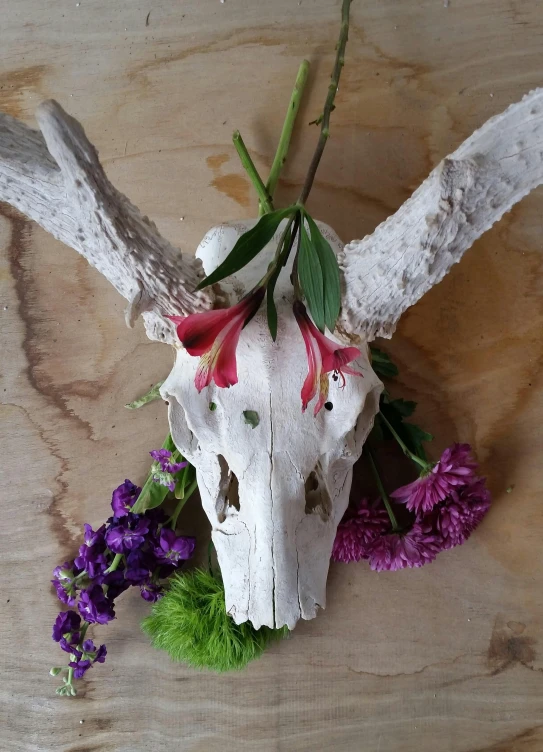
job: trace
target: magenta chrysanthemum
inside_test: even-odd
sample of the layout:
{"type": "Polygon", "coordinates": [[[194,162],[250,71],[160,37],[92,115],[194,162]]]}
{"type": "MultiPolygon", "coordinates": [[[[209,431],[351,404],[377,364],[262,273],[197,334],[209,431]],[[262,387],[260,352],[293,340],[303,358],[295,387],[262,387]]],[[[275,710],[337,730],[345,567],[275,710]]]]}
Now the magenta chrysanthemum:
{"type": "Polygon", "coordinates": [[[481,478],[463,488],[453,490],[450,496],[445,502],[438,504],[434,512],[434,525],[442,540],[441,548],[445,550],[450,549],[465,542],[484,517],[490,506],[491,500],[490,494],[485,484],[485,479],[481,478]]]}
{"type": "Polygon", "coordinates": [[[427,522],[416,522],[407,533],[389,533],[378,537],[368,545],[367,553],[371,569],[375,571],[393,571],[406,568],[419,567],[434,560],[440,549],[440,540],[427,522]]]}
{"type": "Polygon", "coordinates": [[[357,509],[349,509],[338,527],[332,551],[332,560],[346,563],[367,558],[367,548],[370,542],[383,533],[391,526],[386,510],[381,505],[380,501],[371,505],[367,499],[362,499],[357,509]]]}
{"type": "Polygon", "coordinates": [[[476,479],[475,473],[477,466],[471,455],[471,446],[467,444],[455,444],[444,451],[440,459],[428,473],[423,475],[413,482],[394,491],[391,495],[395,500],[406,505],[409,510],[419,514],[429,512],[440,502],[445,500],[457,487],[467,485],[476,479]]]}

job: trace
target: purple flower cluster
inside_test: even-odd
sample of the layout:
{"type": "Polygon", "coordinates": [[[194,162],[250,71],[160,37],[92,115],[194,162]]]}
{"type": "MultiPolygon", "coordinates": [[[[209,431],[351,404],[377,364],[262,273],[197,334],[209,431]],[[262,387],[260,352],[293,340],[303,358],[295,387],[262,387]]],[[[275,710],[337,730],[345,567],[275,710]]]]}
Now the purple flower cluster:
{"type": "Polygon", "coordinates": [[[141,489],[127,480],[113,492],[111,505],[114,513],[96,532],[86,523],[84,527],[84,543],[80,546],[79,554],[72,563],[67,562],[55,568],[52,581],[60,600],[67,605],[79,609],[59,613],[53,628],[53,638],[71,657],[68,676],[63,687],[59,688],[59,694],[74,694],[71,678],[81,678],[94,663],[104,663],[106,655],[105,644],[96,649],[92,640],[84,639],[89,624],[106,624],[115,618],[114,602],[119,595],[131,586],[139,586],[142,599],[155,602],[162,594],[160,581],[168,576],[186,560],[191,557],[195,546],[195,539],[176,535],[175,531],[165,526],[166,517],[158,508],[139,515],[131,511],[141,489]]]}
{"type": "Polygon", "coordinates": [[[430,511],[440,502],[444,501],[456,490],[466,487],[474,480],[477,466],[471,455],[471,446],[467,444],[454,444],[445,450],[437,463],[426,473],[413,482],[394,491],[391,496],[400,503],[404,503],[409,510],[419,515],[430,511]]]}
{"type": "Polygon", "coordinates": [[[455,444],[444,451],[439,461],[428,471],[412,483],[396,490],[390,496],[398,503],[403,504],[414,515],[411,525],[399,531],[392,531],[388,516],[381,504],[371,505],[364,499],[355,512],[348,511],[338,528],[332,552],[332,560],[346,562],[366,559],[374,571],[396,570],[408,567],[419,567],[435,559],[438,553],[464,543],[483,518],[490,506],[490,495],[483,478],[476,476],[477,465],[472,456],[470,444],[455,444]]]}
{"type": "Polygon", "coordinates": [[[83,639],[89,624],[81,624],[81,616],[72,610],[59,613],[53,627],[53,638],[65,652],[69,653],[71,659],[68,665],[73,671],[73,676],[77,679],[82,678],[86,671],[95,663],[104,663],[107,652],[105,644],[96,648],[92,640],[83,639]]]}
{"type": "Polygon", "coordinates": [[[172,462],[172,452],[163,448],[148,452],[154,460],[151,470],[153,481],[167,487],[173,492],[175,488],[176,482],[173,475],[186,467],[188,463],[184,461],[178,463],[172,462]]]}
{"type": "Polygon", "coordinates": [[[362,499],[356,509],[349,508],[338,528],[332,551],[332,559],[336,561],[349,562],[367,558],[366,553],[368,546],[373,540],[387,532],[390,528],[390,522],[387,512],[379,501],[371,505],[368,499],[362,499]]]}

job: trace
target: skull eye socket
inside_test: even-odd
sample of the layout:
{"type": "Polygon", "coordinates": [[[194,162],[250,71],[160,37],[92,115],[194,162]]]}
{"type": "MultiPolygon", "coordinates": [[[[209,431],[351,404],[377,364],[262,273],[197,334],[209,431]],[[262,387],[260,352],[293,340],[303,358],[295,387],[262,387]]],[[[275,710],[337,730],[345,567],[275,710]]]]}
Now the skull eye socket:
{"type": "Polygon", "coordinates": [[[306,498],[305,511],[306,514],[318,514],[323,521],[327,521],[330,516],[332,508],[331,500],[324,479],[321,466],[319,462],[307,478],[305,482],[305,500],[306,498]]]}
{"type": "Polygon", "coordinates": [[[221,473],[220,484],[220,491],[216,506],[216,511],[219,523],[223,522],[232,509],[240,511],[239,494],[239,483],[236,475],[230,469],[226,460],[222,455],[218,455],[218,459],[221,473]]]}

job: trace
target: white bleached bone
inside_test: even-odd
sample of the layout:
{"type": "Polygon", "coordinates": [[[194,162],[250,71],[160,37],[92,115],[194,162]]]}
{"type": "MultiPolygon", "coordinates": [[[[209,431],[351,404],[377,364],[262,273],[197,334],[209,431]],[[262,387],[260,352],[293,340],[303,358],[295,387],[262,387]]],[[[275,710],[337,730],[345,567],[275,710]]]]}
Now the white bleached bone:
{"type": "Polygon", "coordinates": [[[0,199],[8,202],[42,226],[55,237],[79,252],[106,277],[131,304],[127,313],[127,323],[132,324],[138,313],[143,313],[148,335],[153,339],[172,342],[175,334],[171,324],[162,314],[178,312],[187,314],[211,308],[213,304],[212,291],[193,292],[203,276],[201,263],[191,255],[183,255],[160,235],[155,225],[109,182],[98,159],[97,151],[88,140],[80,124],[64,112],[58,103],[48,100],[38,108],[37,117],[42,133],[33,130],[8,115],[0,114],[0,199]]]}
{"type": "Polygon", "coordinates": [[[391,337],[400,315],[434,285],[441,281],[452,265],[460,260],[465,251],[515,204],[543,181],[543,89],[537,89],[503,112],[489,120],[448,157],[443,160],[398,211],[362,240],[353,241],[345,247],[342,261],[344,284],[341,325],[346,332],[355,333],[368,340],[378,336],[391,337]]]}
{"type": "MultiPolygon", "coordinates": [[[[211,292],[191,293],[202,275],[200,260],[180,255],[132,205],[111,186],[80,126],[53,103],[43,104],[37,115],[45,138],[8,116],[0,115],[0,196],[87,257],[130,302],[125,316],[130,326],[141,312],[150,338],[174,342],[177,352],[176,365],[160,391],[168,401],[171,432],[180,451],[196,466],[203,506],[211,522],[226,589],[226,605],[236,622],[293,627],[299,618],[312,618],[324,604],[328,563],[336,528],[347,505],[353,465],[372,425],[382,387],[369,364],[366,343],[378,335],[390,336],[401,313],[438,282],[474,241],[530,190],[543,182],[543,90],[536,90],[482,127],[446,159],[442,161],[409,200],[371,236],[343,247],[332,229],[320,225],[337,254],[342,268],[342,314],[335,336],[359,340],[362,353],[355,365],[364,377],[348,377],[344,391],[331,381],[331,411],[301,413],[300,390],[307,371],[305,348],[292,313],[292,291],[285,268],[276,288],[279,322],[277,343],[270,340],[263,312],[259,312],[242,333],[238,349],[239,384],[226,391],[210,386],[198,394],[193,383],[197,362],[179,346],[164,313],[187,314],[211,307],[214,301],[211,292]],[[243,411],[259,413],[256,428],[244,421],[243,411]]],[[[198,252],[208,274],[223,260],[237,239],[253,222],[222,225],[206,234],[198,252]]],[[[222,304],[235,301],[262,276],[270,257],[263,253],[241,272],[213,289],[222,304]]]]}

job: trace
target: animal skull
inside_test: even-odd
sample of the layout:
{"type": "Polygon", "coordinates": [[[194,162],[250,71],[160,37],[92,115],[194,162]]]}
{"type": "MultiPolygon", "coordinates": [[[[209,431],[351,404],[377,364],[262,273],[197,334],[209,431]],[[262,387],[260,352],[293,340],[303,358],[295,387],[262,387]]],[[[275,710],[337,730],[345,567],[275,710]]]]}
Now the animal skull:
{"type": "Polygon", "coordinates": [[[313,417],[311,410],[301,413],[300,389],[307,371],[304,344],[293,316],[287,268],[277,286],[279,325],[277,343],[271,342],[263,314],[258,314],[243,331],[238,348],[238,384],[227,391],[212,386],[198,394],[193,383],[197,362],[181,348],[167,314],[185,315],[234,302],[259,279],[270,257],[264,252],[244,270],[212,290],[193,292],[199,281],[225,258],[237,239],[252,223],[225,224],[208,232],[195,257],[182,254],[159,235],[156,227],[110,184],[82,128],[53,101],[42,103],[37,114],[42,133],[0,113],[0,196],[86,257],[129,301],[125,319],[130,327],[142,313],[149,338],[173,344],[177,351],[176,365],[161,390],[168,403],[172,436],[179,449],[196,467],[201,498],[212,527],[226,590],[226,605],[236,622],[294,627],[299,618],[313,618],[325,602],[325,586],[334,533],[347,505],[353,465],[372,426],[382,386],[371,369],[365,344],[376,336],[391,336],[401,314],[442,278],[473,242],[519,200],[543,181],[543,90],[538,89],[488,122],[438,165],[404,205],[369,236],[344,247],[331,229],[321,225],[338,256],[342,273],[342,310],[335,334],[338,341],[356,342],[363,353],[355,364],[363,377],[349,377],[344,391],[332,385],[330,399],[334,408],[313,417]],[[254,427],[244,421],[243,412],[249,410],[258,413],[259,423],[254,427]]]}
{"type": "MultiPolygon", "coordinates": [[[[198,394],[193,383],[198,360],[178,346],[175,367],[161,389],[163,397],[169,402],[169,417],[173,440],[184,456],[197,468],[198,485],[204,509],[212,524],[213,536],[225,585],[227,609],[237,623],[250,620],[256,628],[262,625],[294,627],[299,618],[313,619],[319,606],[324,606],[327,572],[336,529],[348,505],[352,471],[377,412],[382,386],[372,370],[365,350],[357,363],[362,378],[349,377],[343,389],[332,381],[329,398],[332,408],[313,416],[312,406],[302,414],[300,392],[307,370],[305,346],[292,312],[293,293],[288,266],[281,274],[276,287],[279,326],[276,344],[270,338],[265,312],[261,310],[243,332],[237,351],[239,384],[227,390],[212,385],[198,394]],[[256,411],[260,423],[254,428],[244,420],[243,411],[256,411]]],[[[238,237],[253,226],[256,221],[214,227],[205,237],[197,252],[208,275],[229,253],[238,237]]],[[[282,233],[281,227],[267,249],[229,281],[233,302],[251,289],[264,274],[282,233]]],[[[339,255],[343,246],[333,231],[321,224],[321,229],[339,255]]]]}

